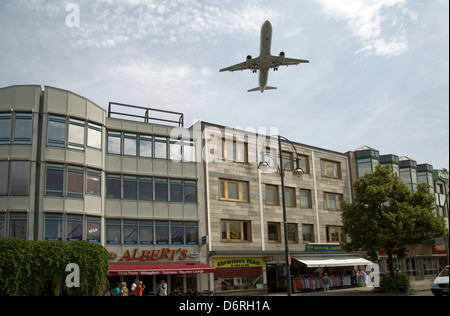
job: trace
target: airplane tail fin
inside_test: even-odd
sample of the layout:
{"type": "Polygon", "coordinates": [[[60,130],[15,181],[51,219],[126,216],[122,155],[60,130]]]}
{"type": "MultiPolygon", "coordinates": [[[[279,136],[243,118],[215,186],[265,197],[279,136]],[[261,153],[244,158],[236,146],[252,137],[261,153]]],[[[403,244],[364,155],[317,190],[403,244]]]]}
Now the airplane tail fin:
{"type": "MultiPolygon", "coordinates": [[[[259,87],[254,88],[247,91],[249,92],[261,91],[261,88],[259,87]]],[[[266,86],[264,90],[275,90],[278,88],[276,87],[266,86]]]]}

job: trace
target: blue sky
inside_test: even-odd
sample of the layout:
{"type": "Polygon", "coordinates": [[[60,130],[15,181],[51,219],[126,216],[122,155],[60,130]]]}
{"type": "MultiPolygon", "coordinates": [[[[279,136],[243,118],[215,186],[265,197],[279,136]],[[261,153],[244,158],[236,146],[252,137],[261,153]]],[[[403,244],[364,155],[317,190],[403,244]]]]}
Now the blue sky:
{"type": "Polygon", "coordinates": [[[86,1],[0,0],[0,86],[27,84],[49,85],[72,91],[86,97],[104,108],[112,101],[184,112],[187,127],[199,119],[217,124],[248,129],[278,128],[280,134],[294,141],[341,152],[345,152],[366,145],[379,150],[381,154],[405,155],[421,163],[431,163],[436,169],[449,168],[449,0],[211,0],[205,1],[183,0],[107,0],[86,1]],[[277,55],[283,50],[287,57],[309,59],[311,63],[285,68],[270,73],[269,84],[279,89],[256,94],[245,91],[258,85],[257,75],[250,72],[219,73],[219,69],[244,61],[247,55],[258,56],[260,27],[266,19],[273,24],[272,54],[277,55]],[[75,12],[69,4],[74,3],[79,9],[79,28],[72,17],[75,12]]]}

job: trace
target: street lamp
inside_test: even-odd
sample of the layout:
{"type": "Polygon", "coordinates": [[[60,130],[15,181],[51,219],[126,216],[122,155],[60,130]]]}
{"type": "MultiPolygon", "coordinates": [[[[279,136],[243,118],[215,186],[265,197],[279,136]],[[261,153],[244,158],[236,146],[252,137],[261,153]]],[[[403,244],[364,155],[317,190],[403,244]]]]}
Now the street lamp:
{"type": "MultiPolygon", "coordinates": [[[[292,142],[282,136],[278,135],[279,156],[280,162],[279,166],[281,180],[282,194],[283,218],[284,224],[285,258],[287,274],[287,295],[290,296],[292,295],[292,289],[290,267],[290,260],[288,242],[287,216],[286,210],[285,193],[284,178],[285,172],[282,159],[282,139],[288,142],[293,148],[296,154],[296,167],[293,172],[293,175],[300,178],[304,173],[299,164],[300,160],[296,149],[292,142]]],[[[266,152],[262,151],[262,160],[257,168],[263,171],[269,169],[269,164],[265,160],[265,153],[266,152]]]]}

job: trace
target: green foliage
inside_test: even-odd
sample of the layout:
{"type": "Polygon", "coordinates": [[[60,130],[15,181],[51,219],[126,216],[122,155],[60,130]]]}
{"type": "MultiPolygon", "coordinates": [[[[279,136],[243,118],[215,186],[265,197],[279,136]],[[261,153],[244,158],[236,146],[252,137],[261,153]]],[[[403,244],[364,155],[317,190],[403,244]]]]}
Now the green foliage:
{"type": "MultiPolygon", "coordinates": [[[[354,184],[354,203],[342,202],[343,213],[342,217],[345,233],[349,235],[351,241],[343,244],[344,251],[365,251],[373,262],[378,259],[377,252],[383,248],[389,256],[388,263],[392,264],[392,256],[396,254],[399,259],[407,257],[406,246],[446,235],[446,230],[443,218],[434,216],[435,198],[429,194],[427,186],[419,183],[416,193],[412,193],[409,189],[393,171],[389,166],[377,165],[376,171],[357,179],[354,184]]],[[[390,270],[393,274],[394,270],[392,266],[390,270]]]]}
{"type": "Polygon", "coordinates": [[[107,277],[109,266],[109,255],[105,248],[100,245],[82,241],[67,242],[57,241],[30,241],[14,238],[0,239],[0,296],[15,296],[27,294],[43,294],[46,290],[55,288],[57,283],[64,281],[69,272],[64,271],[69,263],[77,263],[80,269],[80,288],[72,288],[72,295],[89,296],[100,295],[107,277]]]}
{"type": "Polygon", "coordinates": [[[382,293],[408,293],[411,288],[411,285],[410,280],[408,276],[402,273],[396,273],[393,277],[388,275],[383,277],[380,283],[380,287],[376,289],[377,292],[382,293]]]}

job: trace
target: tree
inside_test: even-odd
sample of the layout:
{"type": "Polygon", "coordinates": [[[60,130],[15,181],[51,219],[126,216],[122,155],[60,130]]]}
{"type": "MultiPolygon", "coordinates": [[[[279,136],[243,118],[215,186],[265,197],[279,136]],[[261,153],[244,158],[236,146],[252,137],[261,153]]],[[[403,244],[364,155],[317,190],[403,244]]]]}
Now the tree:
{"type": "Polygon", "coordinates": [[[397,258],[402,259],[407,257],[407,245],[417,244],[433,238],[442,237],[447,233],[443,218],[435,216],[434,212],[435,206],[435,198],[429,193],[427,184],[419,184],[416,192],[412,193],[409,189],[393,171],[390,166],[384,166],[378,165],[375,172],[367,174],[363,177],[358,178],[353,185],[354,193],[354,203],[343,201],[342,206],[343,211],[342,218],[345,232],[352,240],[343,244],[344,250],[349,252],[354,251],[364,251],[372,261],[377,261],[379,250],[384,249],[388,257],[387,261],[391,276],[394,277],[393,256],[397,254],[397,258]]]}

